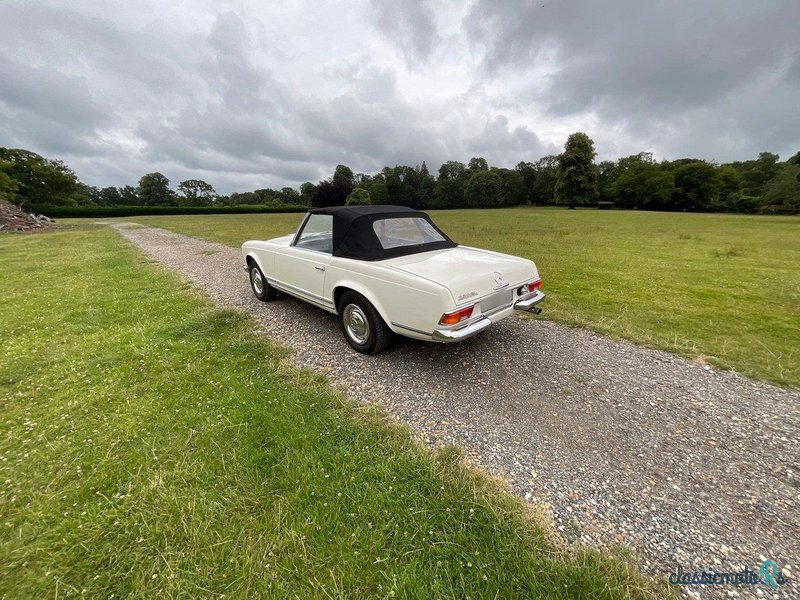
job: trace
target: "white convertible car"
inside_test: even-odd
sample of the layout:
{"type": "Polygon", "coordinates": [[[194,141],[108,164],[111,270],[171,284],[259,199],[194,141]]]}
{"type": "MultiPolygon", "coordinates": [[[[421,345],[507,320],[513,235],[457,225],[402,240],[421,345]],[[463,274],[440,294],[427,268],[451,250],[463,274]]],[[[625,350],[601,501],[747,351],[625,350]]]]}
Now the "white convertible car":
{"type": "Polygon", "coordinates": [[[538,303],[544,298],[536,266],[532,261],[495,252],[458,245],[449,239],[424,212],[398,206],[345,206],[313,209],[306,214],[296,233],[265,241],[246,241],[242,250],[253,293],[262,301],[273,300],[279,291],[294,296],[339,316],[341,329],[349,345],[358,352],[373,354],[385,349],[392,332],[412,338],[442,342],[452,342],[469,338],[518,310],[539,313],[538,303]]]}

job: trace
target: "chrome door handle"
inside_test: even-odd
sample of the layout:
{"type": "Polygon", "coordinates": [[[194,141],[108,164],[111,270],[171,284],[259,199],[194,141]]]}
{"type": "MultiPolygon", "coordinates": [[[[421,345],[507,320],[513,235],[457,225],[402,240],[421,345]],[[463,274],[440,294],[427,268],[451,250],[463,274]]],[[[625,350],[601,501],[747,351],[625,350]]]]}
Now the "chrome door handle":
{"type": "Polygon", "coordinates": [[[316,266],[314,268],[319,271],[325,272],[325,268],[324,267],[316,266]]]}

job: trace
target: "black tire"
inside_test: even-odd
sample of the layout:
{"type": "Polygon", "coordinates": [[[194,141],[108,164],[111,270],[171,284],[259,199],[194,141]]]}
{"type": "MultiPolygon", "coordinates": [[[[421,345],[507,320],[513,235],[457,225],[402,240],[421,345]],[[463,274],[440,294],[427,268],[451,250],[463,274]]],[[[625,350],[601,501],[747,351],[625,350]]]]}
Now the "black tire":
{"type": "Polygon", "coordinates": [[[248,263],[249,269],[249,279],[254,295],[260,300],[265,302],[274,300],[277,295],[276,290],[268,283],[266,278],[261,270],[255,261],[251,261],[248,263]]]}
{"type": "Polygon", "coordinates": [[[349,345],[358,352],[365,354],[375,354],[385,349],[391,338],[391,331],[387,326],[378,312],[368,300],[356,292],[348,291],[343,294],[338,304],[339,324],[342,332],[349,345]]]}

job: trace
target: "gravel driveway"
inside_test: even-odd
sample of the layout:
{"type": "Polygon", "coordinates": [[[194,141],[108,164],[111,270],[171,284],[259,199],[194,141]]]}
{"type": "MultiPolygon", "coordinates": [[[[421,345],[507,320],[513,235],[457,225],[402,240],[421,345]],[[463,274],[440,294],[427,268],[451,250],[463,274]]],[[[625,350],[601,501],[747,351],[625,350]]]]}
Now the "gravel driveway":
{"type": "Polygon", "coordinates": [[[162,230],[118,225],[118,231],[154,259],[181,273],[220,305],[248,311],[269,337],[294,349],[296,364],[326,374],[354,399],[376,403],[412,427],[428,444],[458,444],[473,462],[495,474],[504,475],[517,495],[550,508],[557,529],[566,539],[601,547],[623,544],[636,555],[643,570],[663,579],[677,568],[735,571],[746,565],[757,570],[764,558],[776,561],[790,578],[776,593],[766,586],[695,586],[683,592],[698,597],[800,597],[800,394],[622,341],[616,341],[581,330],[520,316],[504,320],[476,338],[450,346],[399,339],[383,354],[367,358],[350,350],[339,332],[336,317],[289,297],[265,305],[252,296],[239,250],[162,230]]]}

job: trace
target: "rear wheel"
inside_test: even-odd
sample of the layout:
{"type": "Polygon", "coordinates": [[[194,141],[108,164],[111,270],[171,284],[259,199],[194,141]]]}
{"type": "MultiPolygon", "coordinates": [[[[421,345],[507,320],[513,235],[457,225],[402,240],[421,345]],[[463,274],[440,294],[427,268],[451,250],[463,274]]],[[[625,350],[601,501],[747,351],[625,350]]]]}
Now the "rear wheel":
{"type": "Polygon", "coordinates": [[[385,349],[391,338],[391,331],[387,326],[378,312],[368,300],[356,292],[348,291],[341,298],[338,305],[340,327],[345,338],[350,346],[356,351],[366,354],[375,354],[385,349]]]}
{"type": "Polygon", "coordinates": [[[270,285],[255,261],[251,261],[249,264],[249,276],[252,290],[255,296],[262,301],[272,301],[276,296],[276,290],[270,285]]]}

